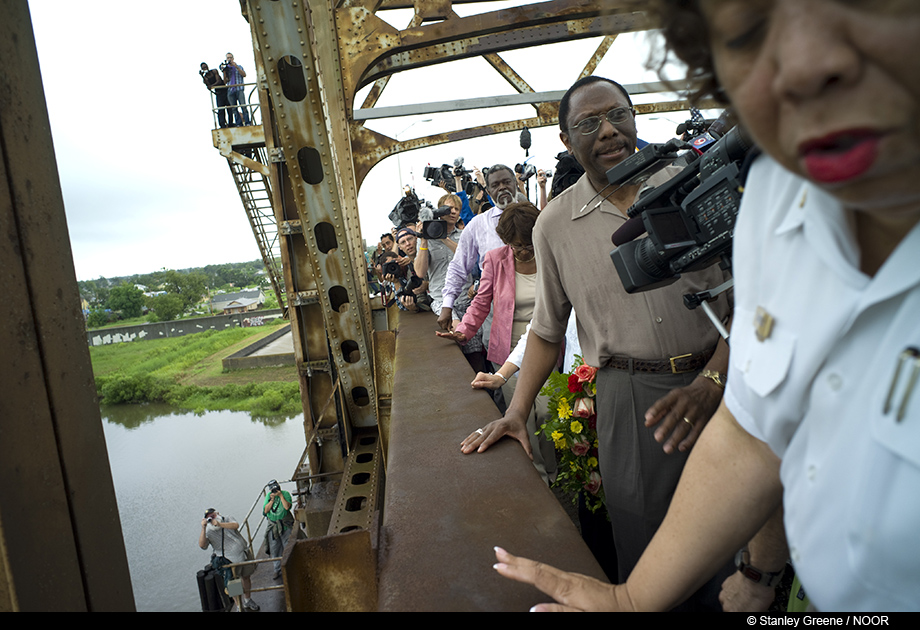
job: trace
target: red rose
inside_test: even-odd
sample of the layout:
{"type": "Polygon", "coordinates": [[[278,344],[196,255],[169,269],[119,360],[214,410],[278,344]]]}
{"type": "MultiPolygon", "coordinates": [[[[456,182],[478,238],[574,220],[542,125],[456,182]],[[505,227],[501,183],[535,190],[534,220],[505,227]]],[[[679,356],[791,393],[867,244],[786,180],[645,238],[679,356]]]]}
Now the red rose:
{"type": "Polygon", "coordinates": [[[602,481],[600,475],[596,472],[592,472],[589,476],[589,480],[584,486],[585,490],[586,490],[592,494],[596,495],[602,485],[602,481]]]}
{"type": "Polygon", "coordinates": [[[587,365],[580,365],[574,370],[573,375],[577,377],[580,383],[593,382],[598,369],[587,365]]]}
{"type": "Polygon", "coordinates": [[[575,393],[580,393],[583,388],[578,378],[575,374],[571,374],[568,379],[568,388],[570,392],[575,393]]]}
{"type": "Polygon", "coordinates": [[[583,439],[579,441],[574,443],[571,447],[572,452],[577,456],[583,456],[589,452],[590,448],[590,444],[585,440],[583,439]]]}

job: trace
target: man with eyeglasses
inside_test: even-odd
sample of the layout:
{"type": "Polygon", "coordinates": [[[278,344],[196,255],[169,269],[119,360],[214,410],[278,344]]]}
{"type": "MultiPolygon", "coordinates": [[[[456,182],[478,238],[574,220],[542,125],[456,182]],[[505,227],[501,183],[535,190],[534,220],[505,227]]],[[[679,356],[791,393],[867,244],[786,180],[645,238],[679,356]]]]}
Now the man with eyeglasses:
{"type": "MultiPolygon", "coordinates": [[[[682,295],[718,286],[725,280],[717,267],[684,275],[679,281],[662,289],[627,295],[610,260],[611,236],[626,220],[626,212],[640,193],[640,186],[609,187],[605,172],[634,153],[637,141],[635,113],[629,96],[617,82],[594,76],[576,81],[560,102],[559,116],[562,142],[584,168],[585,175],[549,203],[535,225],[533,237],[538,268],[536,306],[517,387],[505,416],[470,435],[461,447],[465,453],[482,452],[505,434],[515,438],[530,452],[525,426],[526,412],[556,363],[571,309],[577,311],[578,336],[586,364],[597,367],[597,425],[602,481],[612,525],[619,576],[609,576],[624,581],[662,521],[692,445],[720,402],[729,350],[701,309],[690,311],[683,306],[682,295]]],[[[690,609],[720,609],[717,597],[720,583],[734,568],[729,566],[685,605],[690,609]]],[[[712,304],[719,317],[727,320],[730,310],[724,298],[712,304]]],[[[655,175],[646,185],[657,186],[679,170],[655,175]]]]}

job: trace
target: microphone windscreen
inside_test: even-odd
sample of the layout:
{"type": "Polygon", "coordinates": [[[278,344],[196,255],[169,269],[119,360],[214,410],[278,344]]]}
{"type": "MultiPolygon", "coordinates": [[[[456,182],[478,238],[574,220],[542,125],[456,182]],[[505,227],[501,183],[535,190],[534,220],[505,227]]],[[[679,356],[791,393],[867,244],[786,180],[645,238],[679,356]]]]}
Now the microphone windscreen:
{"type": "Polygon", "coordinates": [[[611,239],[614,245],[618,247],[633,240],[639,236],[646,232],[643,221],[641,216],[636,216],[629,219],[612,234],[611,239]]]}

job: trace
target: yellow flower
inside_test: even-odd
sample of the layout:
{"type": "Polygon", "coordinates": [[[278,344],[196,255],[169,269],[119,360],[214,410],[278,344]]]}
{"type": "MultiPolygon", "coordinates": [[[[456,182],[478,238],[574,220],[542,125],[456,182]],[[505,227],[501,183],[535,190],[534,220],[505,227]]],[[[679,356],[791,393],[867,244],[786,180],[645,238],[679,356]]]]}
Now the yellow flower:
{"type": "Polygon", "coordinates": [[[558,449],[563,449],[566,445],[565,438],[564,434],[557,430],[552,432],[551,437],[554,442],[554,446],[558,449]]]}
{"type": "Polygon", "coordinates": [[[598,460],[594,457],[589,457],[587,461],[587,466],[590,468],[596,468],[598,464],[598,460]]]}
{"type": "Polygon", "coordinates": [[[557,413],[560,419],[564,420],[569,418],[572,416],[572,412],[567,400],[563,398],[561,399],[557,408],[557,413]]]}
{"type": "Polygon", "coordinates": [[[581,433],[583,429],[583,425],[578,421],[576,420],[571,423],[570,427],[573,432],[577,434],[581,433]]]}

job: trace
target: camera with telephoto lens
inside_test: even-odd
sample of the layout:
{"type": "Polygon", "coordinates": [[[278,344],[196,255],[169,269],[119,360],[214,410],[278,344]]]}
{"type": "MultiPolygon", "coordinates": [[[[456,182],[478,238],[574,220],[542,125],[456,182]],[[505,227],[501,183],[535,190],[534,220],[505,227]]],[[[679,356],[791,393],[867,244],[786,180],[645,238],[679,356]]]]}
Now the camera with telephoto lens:
{"type": "Polygon", "coordinates": [[[421,279],[414,275],[405,283],[401,290],[395,294],[395,298],[398,299],[404,297],[408,297],[415,302],[417,309],[430,311],[433,300],[430,295],[426,292],[419,294],[414,293],[414,289],[420,287],[422,283],[421,279]]]}
{"type": "MultiPolygon", "coordinates": [[[[752,139],[736,126],[674,177],[656,188],[647,189],[627,212],[630,219],[612,237],[617,247],[610,255],[627,293],[649,290],[668,285],[676,281],[681,273],[700,270],[721,259],[724,268],[730,269],[732,238],[748,167],[756,152],[752,139]],[[649,237],[634,240],[645,231],[649,237]]],[[[676,153],[683,143],[674,140],[664,144],[651,144],[606,172],[610,186],[643,183],[654,173],[683,156],[676,153]]]]}

